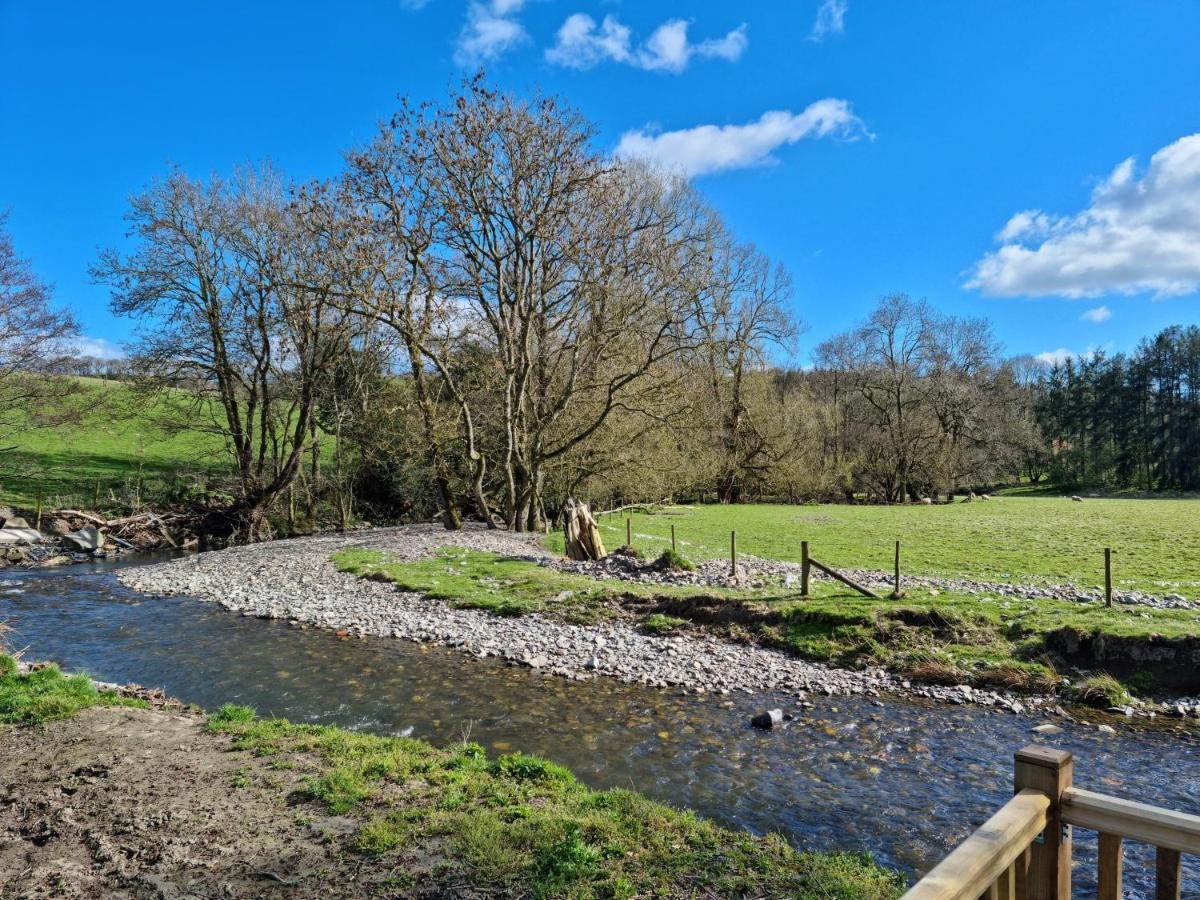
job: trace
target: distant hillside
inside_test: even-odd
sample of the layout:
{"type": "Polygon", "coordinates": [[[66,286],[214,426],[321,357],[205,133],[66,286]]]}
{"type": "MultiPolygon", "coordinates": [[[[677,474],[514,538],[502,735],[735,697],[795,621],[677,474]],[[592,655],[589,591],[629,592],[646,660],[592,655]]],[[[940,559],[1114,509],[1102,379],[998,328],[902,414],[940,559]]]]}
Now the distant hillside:
{"type": "Polygon", "coordinates": [[[124,383],[93,378],[76,378],[80,390],[57,408],[44,410],[67,424],[16,429],[0,436],[0,446],[13,448],[0,453],[0,504],[33,507],[40,495],[46,508],[94,504],[98,488],[102,498],[131,496],[141,480],[143,496],[159,492],[167,480],[182,473],[226,471],[222,437],[199,431],[168,432],[155,424],[166,411],[181,422],[190,417],[194,399],[182,393],[162,395],[147,409],[147,401],[124,383]]]}

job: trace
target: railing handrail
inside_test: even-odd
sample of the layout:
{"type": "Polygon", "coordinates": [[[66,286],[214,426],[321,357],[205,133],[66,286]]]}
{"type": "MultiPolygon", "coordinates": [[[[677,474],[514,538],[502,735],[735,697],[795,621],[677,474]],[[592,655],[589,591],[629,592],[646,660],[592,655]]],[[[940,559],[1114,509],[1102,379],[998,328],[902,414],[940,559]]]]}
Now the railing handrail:
{"type": "Polygon", "coordinates": [[[1018,793],[904,895],[904,900],[978,900],[1025,852],[1037,836],[1045,829],[1051,801],[1047,795],[1037,790],[1025,789],[1018,793]]]}
{"type": "Polygon", "coordinates": [[[1123,895],[1123,844],[1126,839],[1155,846],[1154,874],[1157,900],[1180,900],[1182,884],[1182,854],[1200,856],[1200,816],[1073,787],[1073,758],[1068,751],[1042,746],[1027,746],[1014,755],[1015,796],[906,893],[903,900],[1070,900],[1074,826],[1098,832],[1097,877],[1099,900],[1119,900],[1123,895]]]}
{"type": "Polygon", "coordinates": [[[1062,816],[1065,823],[1100,833],[1116,835],[1135,841],[1200,856],[1200,816],[1075,788],[1068,788],[1062,796],[1062,816]]]}

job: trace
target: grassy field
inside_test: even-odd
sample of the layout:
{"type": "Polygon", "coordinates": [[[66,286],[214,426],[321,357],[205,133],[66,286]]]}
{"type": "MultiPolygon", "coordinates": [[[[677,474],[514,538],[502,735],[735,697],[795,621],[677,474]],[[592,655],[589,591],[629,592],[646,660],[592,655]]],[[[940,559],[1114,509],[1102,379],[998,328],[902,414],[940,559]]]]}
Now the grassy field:
{"type": "Polygon", "coordinates": [[[154,402],[159,408],[145,408],[134,392],[120,383],[94,379],[77,379],[81,390],[65,402],[60,412],[69,423],[45,428],[27,428],[5,437],[3,444],[14,448],[0,454],[0,504],[32,508],[40,495],[46,508],[80,505],[94,506],[98,487],[103,507],[113,495],[123,499],[135,493],[140,478],[144,491],[160,486],[163,481],[181,472],[208,472],[223,466],[221,438],[201,432],[165,433],[155,425],[161,411],[181,415],[189,409],[185,395],[165,395],[154,402]]]}
{"type": "MultiPolygon", "coordinates": [[[[731,896],[783,896],[821,900],[890,900],[902,892],[903,878],[860,854],[799,852],[777,835],[759,836],[727,829],[625,790],[594,791],[578,783],[569,771],[545,760],[519,753],[489,758],[483,748],[467,741],[444,748],[408,738],[387,738],[254,716],[253,710],[228,705],[208,718],[209,730],[232,737],[232,751],[249,751],[271,771],[302,776],[302,789],[293,795],[281,780],[265,779],[278,793],[279,816],[295,818],[297,831],[305,828],[305,804],[318,804],[349,825],[343,836],[327,837],[330,855],[358,857],[354,870],[412,871],[394,887],[453,894],[555,898],[601,898],[731,896]]],[[[12,658],[0,654],[0,722],[34,725],[96,705],[143,705],[97,692],[84,676],[65,677],[53,666],[25,676],[16,675],[12,658]]],[[[249,776],[240,773],[226,791],[247,787],[249,776]]],[[[250,857],[256,850],[252,834],[244,842],[250,857]]]]}
{"type": "MultiPolygon", "coordinates": [[[[1200,499],[1087,499],[1081,503],[1066,498],[1000,497],[990,501],[939,506],[753,505],[674,507],[631,515],[635,546],[645,554],[655,554],[670,544],[670,528],[674,524],[681,553],[696,560],[728,556],[731,530],[736,530],[739,552],[772,559],[800,561],[800,540],[808,540],[813,557],[833,566],[891,571],[895,540],[901,540],[905,572],[912,574],[962,575],[987,580],[1051,580],[1093,586],[1103,584],[1103,549],[1111,546],[1116,587],[1162,593],[1172,590],[1163,583],[1179,583],[1185,596],[1193,596],[1200,585],[1200,499]]],[[[625,514],[600,519],[607,548],[625,543],[625,514]]],[[[561,550],[561,534],[551,535],[551,545],[561,550]]]]}

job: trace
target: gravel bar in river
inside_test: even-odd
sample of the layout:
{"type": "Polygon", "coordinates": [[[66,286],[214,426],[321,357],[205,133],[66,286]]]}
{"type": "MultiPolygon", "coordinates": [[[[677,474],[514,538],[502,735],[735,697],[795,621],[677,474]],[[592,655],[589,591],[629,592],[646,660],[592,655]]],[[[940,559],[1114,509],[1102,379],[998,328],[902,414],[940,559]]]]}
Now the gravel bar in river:
{"type": "Polygon", "coordinates": [[[785,691],[803,700],[807,693],[878,696],[881,692],[921,696],[952,703],[968,703],[1044,714],[1054,709],[1055,698],[1015,696],[966,686],[918,685],[878,668],[850,671],[807,662],[767,649],[696,637],[644,635],[622,621],[586,626],[558,622],[539,615],[500,617],[476,610],[452,608],[448,603],[340,572],[329,559],[339,549],[352,546],[384,550],[399,560],[427,557],[440,546],[456,546],[549,562],[552,555],[532,536],[474,528],[452,533],[432,524],[349,533],[296,538],[193,555],[156,565],[123,570],[119,577],[127,587],[150,594],[194,597],[249,616],[284,620],[361,635],[385,636],[445,645],[481,657],[497,657],[567,678],[584,679],[606,676],[629,682],[706,693],[785,691]]]}

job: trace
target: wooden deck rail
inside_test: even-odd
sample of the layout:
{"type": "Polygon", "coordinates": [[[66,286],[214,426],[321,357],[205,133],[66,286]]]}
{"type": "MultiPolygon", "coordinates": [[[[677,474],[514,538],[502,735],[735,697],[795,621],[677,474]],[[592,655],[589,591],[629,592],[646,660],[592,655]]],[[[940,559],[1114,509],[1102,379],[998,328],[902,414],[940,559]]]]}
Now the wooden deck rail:
{"type": "Polygon", "coordinates": [[[1069,752],[1031,745],[1015,754],[1015,796],[906,893],[904,900],[1071,900],[1072,826],[1095,831],[1099,833],[1099,900],[1122,899],[1123,843],[1126,839],[1156,846],[1156,900],[1179,900],[1181,892],[1181,854],[1200,855],[1200,817],[1072,787],[1073,761],[1069,752]]]}

